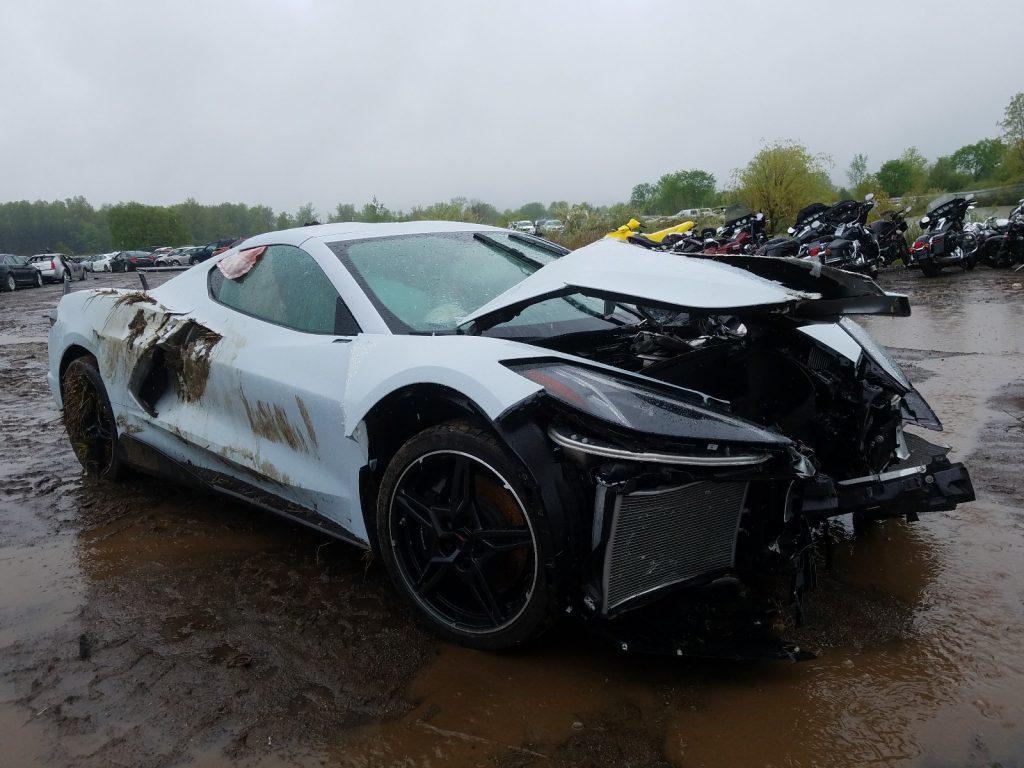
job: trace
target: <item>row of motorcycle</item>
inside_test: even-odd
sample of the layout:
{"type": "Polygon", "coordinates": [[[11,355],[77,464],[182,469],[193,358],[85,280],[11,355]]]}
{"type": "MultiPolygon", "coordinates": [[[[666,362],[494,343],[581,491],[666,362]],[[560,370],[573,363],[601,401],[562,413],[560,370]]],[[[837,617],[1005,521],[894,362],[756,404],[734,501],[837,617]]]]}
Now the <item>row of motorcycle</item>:
{"type": "Polygon", "coordinates": [[[729,208],[723,226],[696,231],[692,221],[649,234],[640,231],[641,225],[635,219],[607,236],[650,248],[700,256],[740,254],[804,259],[876,277],[879,269],[899,260],[930,278],[949,266],[971,271],[979,262],[999,269],[1024,263],[1024,198],[1007,218],[991,217],[982,222],[969,221],[969,212],[975,208],[974,195],[945,194],[930,202],[920,222],[922,234],[910,245],[906,237],[910,207],[886,212],[869,225],[866,220],[875,203],[871,193],[863,201],[843,200],[833,204],[814,203],[800,210],[786,237],[767,238],[763,214],[738,205],[729,208]]]}

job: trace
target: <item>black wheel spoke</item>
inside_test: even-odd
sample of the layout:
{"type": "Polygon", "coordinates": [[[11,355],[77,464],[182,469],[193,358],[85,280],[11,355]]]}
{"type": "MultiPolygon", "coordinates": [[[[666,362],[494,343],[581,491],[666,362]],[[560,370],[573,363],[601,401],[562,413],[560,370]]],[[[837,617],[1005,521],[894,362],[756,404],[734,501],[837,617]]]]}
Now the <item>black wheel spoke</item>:
{"type": "Polygon", "coordinates": [[[474,467],[467,457],[458,455],[454,457],[450,486],[450,494],[449,503],[453,520],[460,520],[466,512],[471,512],[475,500],[474,481],[474,467]]]}
{"type": "Polygon", "coordinates": [[[413,589],[421,598],[433,592],[440,582],[452,568],[452,562],[450,558],[435,558],[430,559],[424,566],[413,586],[413,589]]]}
{"type": "Polygon", "coordinates": [[[532,538],[529,530],[524,528],[514,529],[491,529],[475,531],[473,535],[486,549],[492,552],[508,552],[532,546],[532,538]]]}
{"type": "Polygon", "coordinates": [[[397,502],[407,514],[423,527],[434,532],[439,538],[451,536],[450,532],[442,523],[434,509],[413,496],[403,489],[398,491],[395,498],[397,502]]]}
{"type": "Polygon", "coordinates": [[[505,621],[504,613],[485,575],[476,561],[472,561],[468,574],[469,578],[467,585],[496,628],[505,621]]]}

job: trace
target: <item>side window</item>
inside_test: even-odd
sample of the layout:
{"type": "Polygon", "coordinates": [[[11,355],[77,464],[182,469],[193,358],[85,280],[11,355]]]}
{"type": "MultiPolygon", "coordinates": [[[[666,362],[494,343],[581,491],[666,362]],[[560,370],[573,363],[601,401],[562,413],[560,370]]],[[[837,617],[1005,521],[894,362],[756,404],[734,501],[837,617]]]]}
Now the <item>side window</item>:
{"type": "Polygon", "coordinates": [[[234,279],[228,279],[216,266],[209,272],[209,288],[214,299],[224,305],[261,320],[303,332],[336,335],[353,335],[359,333],[360,329],[330,281],[313,258],[300,248],[286,245],[268,246],[248,271],[234,279]]]}

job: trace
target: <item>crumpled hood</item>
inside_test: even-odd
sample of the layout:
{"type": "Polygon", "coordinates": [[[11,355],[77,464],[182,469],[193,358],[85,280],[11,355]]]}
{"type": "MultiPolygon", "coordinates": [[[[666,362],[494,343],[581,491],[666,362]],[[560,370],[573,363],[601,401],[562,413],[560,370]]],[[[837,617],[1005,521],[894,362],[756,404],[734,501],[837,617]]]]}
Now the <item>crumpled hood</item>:
{"type": "Polygon", "coordinates": [[[834,317],[847,313],[910,315],[906,297],[883,292],[871,281],[849,273],[801,261],[760,257],[699,258],[642,249],[627,243],[606,239],[572,252],[548,264],[464,318],[460,325],[472,324],[482,329],[511,318],[527,307],[544,300],[577,293],[625,303],[677,308],[688,311],[713,311],[736,315],[748,312],[790,314],[807,319],[834,317]]]}

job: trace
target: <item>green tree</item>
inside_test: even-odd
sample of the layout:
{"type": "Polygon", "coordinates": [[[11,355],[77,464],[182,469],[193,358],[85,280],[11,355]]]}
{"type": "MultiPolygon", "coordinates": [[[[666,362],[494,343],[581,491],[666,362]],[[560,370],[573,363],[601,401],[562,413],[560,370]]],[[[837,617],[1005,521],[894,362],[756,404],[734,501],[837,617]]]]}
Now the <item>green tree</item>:
{"type": "Polygon", "coordinates": [[[697,169],[689,169],[663,175],[655,185],[655,193],[652,212],[665,215],[672,215],[685,208],[705,207],[711,205],[715,195],[716,181],[713,175],[705,171],[697,169]]]}
{"type": "Polygon", "coordinates": [[[898,197],[914,190],[921,190],[925,187],[927,180],[927,161],[915,147],[910,147],[903,152],[899,158],[887,161],[881,166],[877,174],[879,181],[890,197],[898,197]]]}
{"type": "Polygon", "coordinates": [[[857,153],[852,158],[847,170],[847,178],[851,188],[856,190],[864,181],[868,174],[867,166],[868,162],[867,156],[861,153],[857,153]]]}
{"type": "Polygon", "coordinates": [[[359,220],[359,214],[353,204],[349,203],[342,204],[338,203],[334,212],[328,218],[329,222],[351,222],[359,220]]]}
{"type": "Polygon", "coordinates": [[[409,219],[415,221],[428,220],[451,221],[462,221],[469,220],[466,210],[466,203],[465,199],[456,198],[447,202],[440,202],[424,207],[413,207],[409,214],[409,219]]]}
{"type": "Polygon", "coordinates": [[[111,207],[107,214],[107,221],[114,247],[125,249],[140,248],[153,245],[180,244],[187,241],[189,234],[176,212],[164,207],[148,206],[137,203],[124,203],[111,207]]]}
{"type": "Polygon", "coordinates": [[[292,218],[296,226],[303,226],[314,223],[319,223],[318,216],[313,203],[306,203],[298,209],[292,218]]]}
{"type": "Polygon", "coordinates": [[[373,223],[388,222],[394,220],[392,212],[380,201],[374,196],[370,202],[364,204],[360,217],[361,221],[373,223]]]}
{"type": "Polygon", "coordinates": [[[515,215],[520,219],[528,219],[532,221],[548,217],[548,210],[541,202],[530,202],[520,207],[515,215]]]}
{"type": "Polygon", "coordinates": [[[962,147],[951,155],[951,161],[957,170],[968,175],[975,181],[995,177],[1004,156],[1006,147],[1000,139],[985,139],[962,147]]]}
{"type": "Polygon", "coordinates": [[[631,206],[642,214],[646,214],[653,213],[655,200],[657,193],[657,188],[655,184],[644,182],[633,187],[630,198],[630,202],[631,206]]]}
{"type": "Polygon", "coordinates": [[[1017,92],[1005,109],[1003,119],[998,124],[1003,130],[1003,135],[1006,143],[1013,153],[1018,164],[1024,167],[1024,92],[1017,92]]]}
{"type": "Polygon", "coordinates": [[[554,201],[550,204],[549,209],[550,215],[554,218],[564,222],[567,215],[571,207],[567,201],[554,201]]]}
{"type": "Polygon", "coordinates": [[[464,209],[466,217],[464,220],[493,226],[498,223],[500,215],[497,209],[492,204],[477,200],[472,200],[465,204],[464,209]]]}
{"type": "Polygon", "coordinates": [[[939,156],[929,170],[927,185],[929,189],[933,189],[950,191],[960,189],[970,180],[970,176],[960,171],[955,156],[939,156]]]}
{"type": "Polygon", "coordinates": [[[742,169],[734,172],[738,198],[753,210],[759,210],[765,214],[771,231],[776,231],[792,223],[798,211],[810,203],[830,199],[833,193],[826,168],[832,163],[827,155],[813,154],[803,145],[793,141],[780,141],[765,147],[742,169]]]}

